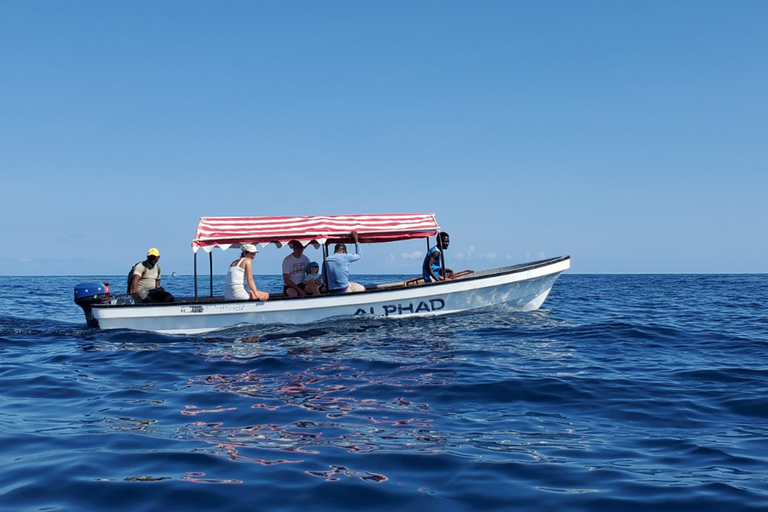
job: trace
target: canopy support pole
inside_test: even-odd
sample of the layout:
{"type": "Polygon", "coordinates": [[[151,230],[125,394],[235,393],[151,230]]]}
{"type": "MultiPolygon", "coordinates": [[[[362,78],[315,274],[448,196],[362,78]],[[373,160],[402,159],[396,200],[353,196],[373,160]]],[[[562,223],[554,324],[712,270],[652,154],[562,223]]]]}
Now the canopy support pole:
{"type": "Polygon", "coordinates": [[[330,288],[328,287],[327,274],[327,269],[326,262],[328,254],[328,240],[326,243],[322,244],[322,253],[323,257],[322,270],[322,281],[325,286],[326,291],[330,288]]]}
{"type": "Polygon", "coordinates": [[[195,301],[197,301],[198,297],[198,286],[197,259],[197,251],[194,251],[194,283],[195,301]]]}
{"type": "Polygon", "coordinates": [[[441,254],[441,269],[443,280],[447,279],[446,275],[445,266],[445,250],[443,246],[442,239],[439,232],[436,236],[436,238],[440,240],[438,244],[437,244],[441,254]]]}
{"type": "Polygon", "coordinates": [[[213,260],[212,255],[213,251],[212,249],[209,253],[209,259],[210,281],[210,297],[213,298],[213,260]]]}

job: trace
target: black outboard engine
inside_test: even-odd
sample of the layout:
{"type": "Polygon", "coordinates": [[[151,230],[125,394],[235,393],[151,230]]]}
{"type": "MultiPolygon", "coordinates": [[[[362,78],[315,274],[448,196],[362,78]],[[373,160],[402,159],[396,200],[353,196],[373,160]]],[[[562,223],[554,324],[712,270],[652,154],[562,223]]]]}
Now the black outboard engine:
{"type": "Polygon", "coordinates": [[[75,286],[74,291],[74,302],[84,310],[88,327],[99,327],[97,320],[93,318],[92,311],[92,305],[98,303],[106,302],[109,298],[109,284],[105,282],[92,282],[88,283],[82,283],[75,286]]]}

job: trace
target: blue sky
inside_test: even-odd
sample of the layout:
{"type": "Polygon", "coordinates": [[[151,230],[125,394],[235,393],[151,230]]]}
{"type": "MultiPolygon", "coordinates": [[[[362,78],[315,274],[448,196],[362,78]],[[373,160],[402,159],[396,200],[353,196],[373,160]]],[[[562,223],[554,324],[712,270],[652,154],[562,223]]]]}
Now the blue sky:
{"type": "MultiPolygon", "coordinates": [[[[574,273],[768,272],[768,139],[768,2],[760,0],[568,1],[138,1],[0,1],[0,213],[3,223],[0,275],[122,275],[154,245],[161,249],[164,272],[192,273],[191,241],[200,216],[433,212],[453,240],[446,259],[452,268],[482,268],[570,254],[574,273]]],[[[424,242],[366,246],[356,273],[418,273],[424,242]]],[[[268,247],[257,256],[256,273],[277,274],[287,250],[268,247]]],[[[217,274],[238,255],[214,251],[217,274]]]]}

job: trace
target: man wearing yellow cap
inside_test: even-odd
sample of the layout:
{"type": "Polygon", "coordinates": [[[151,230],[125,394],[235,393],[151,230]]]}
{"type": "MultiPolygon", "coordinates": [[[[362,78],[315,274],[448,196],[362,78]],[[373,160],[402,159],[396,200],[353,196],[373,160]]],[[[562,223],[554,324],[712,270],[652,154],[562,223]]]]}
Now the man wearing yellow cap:
{"type": "Polygon", "coordinates": [[[146,260],[135,264],[131,271],[130,286],[128,291],[134,298],[138,302],[172,302],[174,297],[160,286],[161,268],[158,263],[160,255],[158,249],[153,247],[148,250],[146,260]]]}

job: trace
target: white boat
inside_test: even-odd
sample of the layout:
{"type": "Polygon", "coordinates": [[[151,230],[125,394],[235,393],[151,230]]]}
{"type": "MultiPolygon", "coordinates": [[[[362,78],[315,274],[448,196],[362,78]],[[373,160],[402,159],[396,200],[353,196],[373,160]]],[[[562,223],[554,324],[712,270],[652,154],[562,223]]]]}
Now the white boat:
{"type": "Polygon", "coordinates": [[[331,243],[350,242],[350,231],[357,230],[361,243],[375,243],[420,238],[435,236],[441,231],[433,214],[389,214],[310,217],[250,217],[202,218],[192,245],[195,252],[195,297],[179,298],[169,303],[134,303],[130,297],[110,294],[105,283],[82,283],[75,288],[75,300],[85,311],[88,325],[105,329],[131,329],[171,334],[199,334],[243,324],[308,324],[328,319],[367,316],[398,318],[447,314],[504,304],[515,310],[526,311],[536,310],[542,305],[559,275],[570,267],[570,258],[566,256],[486,270],[457,272],[452,279],[428,283],[419,278],[367,287],[361,292],[293,298],[282,295],[272,295],[268,301],[227,301],[213,294],[213,285],[209,297],[199,298],[197,288],[197,250],[202,249],[209,253],[215,247],[226,249],[248,243],[266,245],[272,242],[279,246],[293,239],[323,247],[324,259],[331,243]]]}

